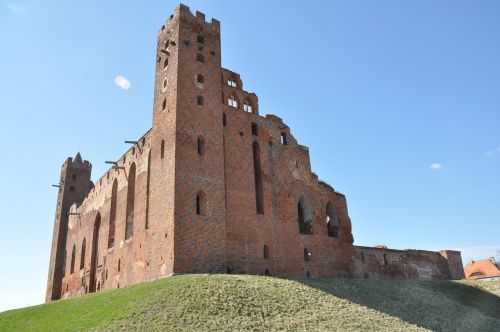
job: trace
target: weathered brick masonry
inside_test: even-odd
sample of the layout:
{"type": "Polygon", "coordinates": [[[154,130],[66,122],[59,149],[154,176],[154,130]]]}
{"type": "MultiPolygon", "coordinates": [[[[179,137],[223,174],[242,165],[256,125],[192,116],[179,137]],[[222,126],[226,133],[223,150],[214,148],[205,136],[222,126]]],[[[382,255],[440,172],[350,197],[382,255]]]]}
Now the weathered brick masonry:
{"type": "Polygon", "coordinates": [[[52,246],[46,301],[135,284],[175,273],[226,273],[266,274],[282,276],[332,276],[458,279],[464,276],[459,252],[402,251],[354,246],[346,198],[312,173],[308,148],[298,144],[287,125],[275,115],[260,116],[257,96],[244,90],[242,80],[238,74],[221,67],[220,23],[213,19],[208,23],[202,13],[192,14],[187,6],[180,5],[158,33],[153,125],[94,185],[91,181],[91,165],[78,154],[75,158],[68,158],[62,167],[52,246]]]}

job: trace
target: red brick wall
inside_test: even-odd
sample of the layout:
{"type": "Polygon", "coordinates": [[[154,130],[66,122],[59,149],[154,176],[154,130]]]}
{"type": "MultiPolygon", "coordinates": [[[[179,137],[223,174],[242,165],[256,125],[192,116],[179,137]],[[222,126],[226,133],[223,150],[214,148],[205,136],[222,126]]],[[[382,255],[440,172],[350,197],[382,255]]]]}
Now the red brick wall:
{"type": "Polygon", "coordinates": [[[436,252],[421,250],[397,250],[385,248],[356,247],[354,251],[354,263],[353,276],[361,277],[392,278],[401,278],[424,279],[430,280],[435,279],[454,280],[464,278],[460,252],[454,251],[446,251],[436,252]]]}

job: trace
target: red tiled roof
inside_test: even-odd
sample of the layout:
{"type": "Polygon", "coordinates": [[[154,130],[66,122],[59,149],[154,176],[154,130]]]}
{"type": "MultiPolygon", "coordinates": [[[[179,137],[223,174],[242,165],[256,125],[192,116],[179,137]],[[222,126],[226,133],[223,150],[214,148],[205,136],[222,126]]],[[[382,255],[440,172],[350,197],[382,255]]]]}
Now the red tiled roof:
{"type": "Polygon", "coordinates": [[[464,268],[464,272],[466,279],[475,279],[493,277],[500,277],[500,271],[498,267],[497,267],[492,259],[482,259],[484,260],[473,261],[469,262],[464,268]]]}

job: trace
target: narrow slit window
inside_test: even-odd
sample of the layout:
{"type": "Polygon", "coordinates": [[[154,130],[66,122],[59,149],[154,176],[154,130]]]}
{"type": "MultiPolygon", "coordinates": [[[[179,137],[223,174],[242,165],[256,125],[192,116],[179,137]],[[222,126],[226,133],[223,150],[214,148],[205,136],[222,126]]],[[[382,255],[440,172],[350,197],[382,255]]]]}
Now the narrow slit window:
{"type": "Polygon", "coordinates": [[[166,97],[163,101],[162,106],[162,111],[165,111],[166,109],[166,97]]]}
{"type": "Polygon", "coordinates": [[[207,211],[206,212],[207,206],[207,202],[205,193],[203,191],[199,191],[197,194],[196,199],[196,214],[198,215],[205,216],[207,211]]]}
{"type": "Polygon", "coordinates": [[[133,235],[134,215],[135,197],[135,193],[136,171],[136,166],[134,162],[130,167],[128,174],[127,193],[126,215],[125,226],[125,239],[130,239],[133,235]]]}
{"type": "Polygon", "coordinates": [[[197,38],[197,43],[204,44],[204,37],[200,35],[198,35],[197,38]]]}
{"type": "Polygon", "coordinates": [[[74,273],[75,259],[76,253],[76,249],[75,244],[72,249],[71,260],[70,270],[70,274],[73,274],[74,273]]]}
{"type": "Polygon", "coordinates": [[[197,104],[198,106],[202,106],[204,105],[204,101],[203,96],[199,95],[198,97],[197,95],[197,104]]]}
{"type": "Polygon", "coordinates": [[[227,118],[225,113],[223,113],[223,125],[224,127],[227,126],[227,118]]]}
{"type": "Polygon", "coordinates": [[[86,246],[86,240],[84,237],[82,244],[81,252],[80,263],[80,270],[85,268],[85,262],[86,246]]]}
{"type": "Polygon", "coordinates": [[[252,135],[257,136],[258,136],[258,125],[256,123],[252,123],[251,126],[252,135]]]}
{"type": "Polygon", "coordinates": [[[204,63],[205,61],[205,59],[203,55],[198,53],[196,57],[197,62],[200,63],[204,63]]]}
{"type": "Polygon", "coordinates": [[[164,140],[161,141],[161,146],[160,151],[161,149],[160,154],[162,160],[164,157],[164,140]]]}
{"type": "Polygon", "coordinates": [[[263,188],[262,175],[261,167],[260,152],[260,148],[258,142],[254,142],[252,147],[253,153],[254,173],[255,187],[256,209],[257,214],[264,214],[263,188]]]}
{"type": "Polygon", "coordinates": [[[268,259],[270,255],[269,254],[269,247],[266,245],[264,245],[263,250],[263,255],[264,259],[268,259]]]}
{"type": "Polygon", "coordinates": [[[197,82],[201,84],[205,83],[204,82],[204,76],[200,74],[198,74],[197,77],[197,82]]]}
{"type": "Polygon", "coordinates": [[[204,155],[205,151],[205,142],[203,136],[199,136],[198,138],[197,145],[197,149],[198,153],[200,156],[204,155]]]}

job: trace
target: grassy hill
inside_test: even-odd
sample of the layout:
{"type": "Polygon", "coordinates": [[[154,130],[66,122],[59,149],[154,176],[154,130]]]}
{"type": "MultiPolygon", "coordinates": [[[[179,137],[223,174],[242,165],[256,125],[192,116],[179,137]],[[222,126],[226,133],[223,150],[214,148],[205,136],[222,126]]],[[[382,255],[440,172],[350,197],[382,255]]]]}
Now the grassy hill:
{"type": "Polygon", "coordinates": [[[356,331],[419,331],[428,329],[442,331],[500,331],[500,282],[431,282],[400,280],[351,279],[304,279],[290,280],[267,277],[230,275],[183,275],[126,288],[100,292],[79,298],[0,313],[0,331],[73,331],[77,330],[120,331],[182,330],[197,331],[220,330],[230,331],[245,330],[263,331],[276,330],[297,330],[308,331],[323,330],[356,331]]]}

